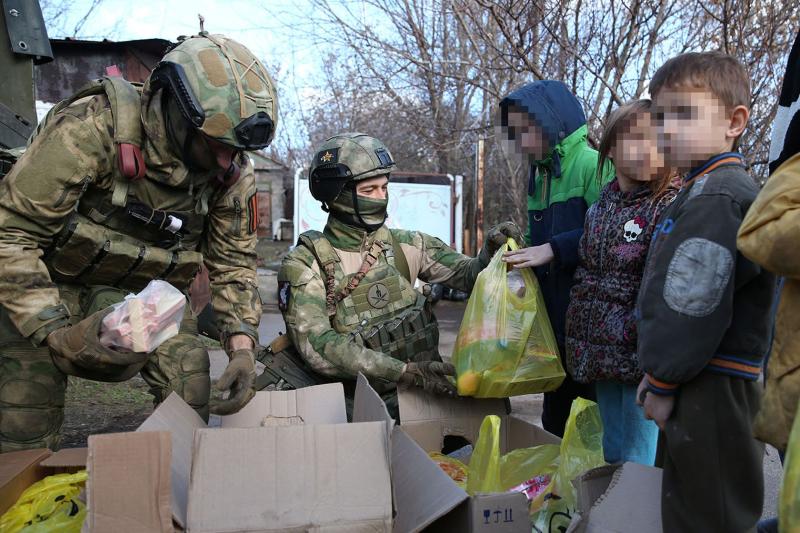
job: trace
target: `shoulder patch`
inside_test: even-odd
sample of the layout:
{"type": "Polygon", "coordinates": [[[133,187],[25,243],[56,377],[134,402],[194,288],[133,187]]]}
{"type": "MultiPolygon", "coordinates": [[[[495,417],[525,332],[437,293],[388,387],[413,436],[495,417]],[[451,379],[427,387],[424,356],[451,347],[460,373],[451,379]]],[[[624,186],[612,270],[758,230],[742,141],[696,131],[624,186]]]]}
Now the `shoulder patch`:
{"type": "Polygon", "coordinates": [[[282,281],[278,283],[278,307],[281,312],[285,312],[288,308],[288,305],[291,294],[291,283],[287,281],[282,281]]]}
{"type": "Polygon", "coordinates": [[[732,274],[734,259],[730,251],[722,245],[707,239],[699,238],[690,238],[679,245],[670,261],[663,290],[663,297],[669,308],[676,312],[693,317],[704,317],[715,311],[719,305],[732,274]]]}

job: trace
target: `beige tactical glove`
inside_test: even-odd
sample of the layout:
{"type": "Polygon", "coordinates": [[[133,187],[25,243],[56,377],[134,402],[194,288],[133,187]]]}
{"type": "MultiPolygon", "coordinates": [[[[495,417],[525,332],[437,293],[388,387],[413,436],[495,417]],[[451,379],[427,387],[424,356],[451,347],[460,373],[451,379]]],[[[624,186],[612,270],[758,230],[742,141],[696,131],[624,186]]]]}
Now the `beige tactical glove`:
{"type": "Polygon", "coordinates": [[[136,374],[147,361],[148,353],[134,352],[126,350],[109,348],[100,343],[100,330],[103,318],[112,311],[111,307],[92,314],[77,324],[57,329],[48,335],[47,342],[54,363],[63,373],[89,379],[104,381],[124,381],[136,374]]]}
{"type": "Polygon", "coordinates": [[[408,386],[412,385],[420,387],[426,391],[436,394],[448,396],[455,396],[457,392],[455,385],[448,378],[448,376],[455,376],[455,368],[452,364],[435,361],[427,361],[416,363],[412,362],[407,364],[404,372],[401,376],[399,382],[401,385],[408,386]]]}
{"type": "Polygon", "coordinates": [[[217,415],[229,415],[237,412],[245,406],[255,395],[255,382],[256,378],[255,361],[255,353],[253,349],[236,349],[230,353],[230,361],[225,370],[213,387],[220,392],[230,390],[227,400],[219,397],[212,398],[210,402],[210,412],[217,415]]]}
{"type": "Polygon", "coordinates": [[[525,247],[524,235],[519,226],[512,222],[508,221],[493,226],[487,233],[481,254],[486,253],[485,259],[487,263],[502,246],[507,242],[508,238],[513,238],[519,247],[525,247]]]}

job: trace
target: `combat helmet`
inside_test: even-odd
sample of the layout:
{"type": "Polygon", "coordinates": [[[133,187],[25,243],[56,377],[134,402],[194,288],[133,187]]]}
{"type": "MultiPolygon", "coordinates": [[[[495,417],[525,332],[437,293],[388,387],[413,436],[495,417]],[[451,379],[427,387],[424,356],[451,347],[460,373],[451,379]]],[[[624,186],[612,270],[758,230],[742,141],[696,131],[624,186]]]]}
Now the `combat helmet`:
{"type": "Polygon", "coordinates": [[[362,133],[345,133],[327,139],[317,150],[309,170],[309,185],[312,196],[323,204],[323,209],[327,209],[339,195],[348,182],[359,181],[391,173],[396,166],[390,152],[382,142],[375,138],[362,133]]]}
{"type": "Polygon", "coordinates": [[[266,148],[273,140],[278,119],[278,104],[275,84],[260,61],[243,45],[222,35],[202,34],[185,39],[167,53],[154,69],[145,85],[146,90],[154,91],[162,87],[171,96],[183,117],[192,128],[220,142],[240,150],[256,150],[266,148]]]}

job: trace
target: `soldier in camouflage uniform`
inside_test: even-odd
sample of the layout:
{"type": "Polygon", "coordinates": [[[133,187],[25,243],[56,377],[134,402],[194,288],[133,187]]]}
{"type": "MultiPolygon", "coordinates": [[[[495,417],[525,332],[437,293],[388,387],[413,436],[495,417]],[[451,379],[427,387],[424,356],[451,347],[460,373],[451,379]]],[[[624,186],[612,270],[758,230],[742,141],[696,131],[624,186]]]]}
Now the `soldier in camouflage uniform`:
{"type": "Polygon", "coordinates": [[[164,56],[142,88],[118,78],[105,78],[54,108],[41,124],[25,152],[0,184],[0,452],[35,447],[58,448],[68,374],[105,381],[121,381],[140,371],[158,403],[175,390],[205,419],[209,418],[209,357],[197,333],[196,320],[187,308],[180,332],[150,355],[109,349],[98,342],[101,320],[127,293],[140,291],[153,279],[164,279],[185,291],[202,262],[209,269],[213,304],[222,341],[231,360],[216,386],[231,393],[211,401],[211,411],[223,414],[238,411],[254,394],[254,348],[261,311],[255,266],[256,222],[255,181],[252,163],[244,151],[265,148],[272,140],[277,119],[277,102],[274,84],[262,64],[242,45],[223,36],[203,33],[182,41],[164,56]]]}
{"type": "Polygon", "coordinates": [[[442,283],[454,289],[469,291],[495,251],[511,236],[521,239],[521,231],[511,223],[505,223],[492,229],[478,257],[472,258],[459,254],[439,239],[421,232],[390,229],[384,224],[387,214],[389,176],[395,167],[391,154],[381,142],[364,134],[352,133],[339,135],[327,140],[316,153],[309,172],[311,193],[330,214],[323,232],[306,232],[301,235],[298,245],[284,260],[278,276],[279,307],[285,320],[290,346],[280,346],[278,350],[296,352],[302,360],[300,364],[310,378],[292,383],[292,377],[280,373],[288,364],[275,365],[279,386],[296,387],[329,381],[343,381],[350,413],[357,374],[362,372],[383,397],[393,416],[397,418],[396,385],[419,386],[435,393],[455,395],[455,387],[448,377],[455,373],[452,365],[442,363],[438,350],[438,327],[426,295],[414,289],[416,278],[428,283],[442,283]]]}

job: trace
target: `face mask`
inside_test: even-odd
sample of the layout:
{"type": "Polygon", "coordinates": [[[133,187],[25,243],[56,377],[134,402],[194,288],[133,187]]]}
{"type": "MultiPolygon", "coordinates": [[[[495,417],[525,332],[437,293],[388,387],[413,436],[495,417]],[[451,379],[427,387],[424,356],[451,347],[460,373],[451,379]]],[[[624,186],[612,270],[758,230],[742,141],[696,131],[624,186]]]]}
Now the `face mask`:
{"type": "Polygon", "coordinates": [[[338,220],[347,225],[363,229],[371,232],[375,231],[383,225],[387,217],[388,198],[380,200],[364,197],[357,195],[354,182],[349,182],[330,206],[331,214],[338,220]]]}

